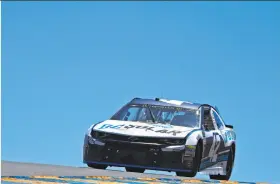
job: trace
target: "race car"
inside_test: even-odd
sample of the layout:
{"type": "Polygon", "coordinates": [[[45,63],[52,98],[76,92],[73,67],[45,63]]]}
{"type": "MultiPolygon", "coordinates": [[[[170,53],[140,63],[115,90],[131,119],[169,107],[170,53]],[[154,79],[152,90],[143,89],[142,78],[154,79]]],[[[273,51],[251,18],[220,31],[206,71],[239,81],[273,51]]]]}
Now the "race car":
{"type": "Polygon", "coordinates": [[[210,175],[210,179],[223,180],[229,180],[231,175],[234,164],[236,148],[236,135],[232,125],[227,125],[222,118],[216,106],[214,107],[208,104],[202,104],[176,100],[163,99],[159,98],[151,99],[134,98],[117,111],[110,119],[93,124],[87,131],[84,139],[83,152],[83,161],[88,167],[100,169],[105,169],[109,166],[125,167],[126,171],[131,172],[143,172],[147,169],[151,170],[174,171],[178,176],[193,177],[198,173],[210,175]]]}

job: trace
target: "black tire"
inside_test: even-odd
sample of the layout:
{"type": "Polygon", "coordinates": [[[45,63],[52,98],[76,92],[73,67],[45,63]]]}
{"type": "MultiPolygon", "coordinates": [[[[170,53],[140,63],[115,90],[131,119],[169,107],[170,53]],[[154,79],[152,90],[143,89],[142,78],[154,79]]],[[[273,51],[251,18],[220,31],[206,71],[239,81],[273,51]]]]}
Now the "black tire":
{"type": "Polygon", "coordinates": [[[145,169],[143,168],[136,168],[130,167],[126,167],[126,171],[131,172],[133,172],[144,173],[145,169]]]}
{"type": "Polygon", "coordinates": [[[95,164],[87,164],[88,166],[89,167],[97,169],[106,169],[107,167],[107,165],[95,164]]]}
{"type": "Polygon", "coordinates": [[[197,173],[199,170],[200,165],[202,156],[202,146],[200,142],[199,142],[196,147],[195,156],[193,159],[193,167],[191,172],[176,172],[177,176],[190,177],[195,177],[197,173]]]}
{"type": "Polygon", "coordinates": [[[231,176],[234,163],[235,155],[235,153],[232,147],[231,148],[229,154],[228,160],[227,162],[226,175],[209,175],[210,177],[210,179],[219,180],[229,180],[231,176]]]}

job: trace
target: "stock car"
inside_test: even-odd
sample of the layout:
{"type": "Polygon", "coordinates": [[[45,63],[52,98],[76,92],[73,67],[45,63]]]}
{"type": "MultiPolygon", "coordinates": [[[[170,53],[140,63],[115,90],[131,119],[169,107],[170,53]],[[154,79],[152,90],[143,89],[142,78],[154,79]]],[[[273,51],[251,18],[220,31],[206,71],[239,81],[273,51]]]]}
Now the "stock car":
{"type": "Polygon", "coordinates": [[[209,175],[210,179],[223,180],[229,180],[231,175],[234,164],[236,148],[236,135],[232,125],[225,124],[216,106],[214,107],[208,104],[202,104],[176,100],[163,99],[159,98],[151,99],[134,98],[118,110],[110,119],[92,124],[87,131],[84,139],[83,152],[83,163],[92,168],[101,169],[105,169],[109,166],[125,167],[126,171],[143,173],[146,169],[168,171],[172,171],[176,172],[177,176],[194,177],[198,173],[209,175]]]}

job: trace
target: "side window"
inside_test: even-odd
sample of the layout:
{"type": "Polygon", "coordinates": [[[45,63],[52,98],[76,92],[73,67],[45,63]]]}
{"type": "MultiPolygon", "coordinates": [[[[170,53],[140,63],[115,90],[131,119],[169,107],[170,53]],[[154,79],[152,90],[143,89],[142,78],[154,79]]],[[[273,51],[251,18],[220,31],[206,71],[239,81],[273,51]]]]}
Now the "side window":
{"type": "Polygon", "coordinates": [[[215,121],[217,125],[218,129],[220,129],[220,130],[224,128],[223,122],[222,121],[218,115],[215,111],[212,111],[214,116],[215,121]]]}
{"type": "Polygon", "coordinates": [[[205,112],[204,110],[204,127],[206,131],[216,130],[215,129],[215,128],[212,117],[210,113],[210,110],[206,110],[205,112]]]}

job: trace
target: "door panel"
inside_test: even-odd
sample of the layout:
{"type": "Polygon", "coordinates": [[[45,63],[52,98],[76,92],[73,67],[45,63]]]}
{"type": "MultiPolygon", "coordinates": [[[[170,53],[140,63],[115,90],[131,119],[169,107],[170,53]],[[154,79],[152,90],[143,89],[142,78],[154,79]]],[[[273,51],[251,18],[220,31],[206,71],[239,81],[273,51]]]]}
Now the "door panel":
{"type": "Polygon", "coordinates": [[[230,146],[228,132],[228,131],[224,129],[219,131],[222,138],[222,142],[221,146],[220,151],[221,152],[228,150],[228,151],[230,150],[230,146]]]}
{"type": "Polygon", "coordinates": [[[209,152],[210,162],[216,162],[217,160],[218,155],[220,151],[221,141],[222,141],[221,138],[220,134],[216,131],[211,132],[213,133],[213,141],[209,152]]]}
{"type": "Polygon", "coordinates": [[[213,136],[213,132],[211,131],[204,131],[205,135],[204,140],[203,158],[205,158],[209,156],[209,154],[211,147],[212,146],[214,137],[213,136]]]}

